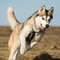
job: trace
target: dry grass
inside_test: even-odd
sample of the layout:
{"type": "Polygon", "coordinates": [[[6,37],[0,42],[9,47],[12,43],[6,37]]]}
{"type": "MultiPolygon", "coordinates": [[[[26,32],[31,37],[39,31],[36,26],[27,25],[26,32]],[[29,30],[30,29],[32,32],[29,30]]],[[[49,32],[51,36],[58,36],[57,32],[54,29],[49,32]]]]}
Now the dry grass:
{"type": "MultiPolygon", "coordinates": [[[[44,36],[43,37],[43,38],[34,48],[29,51],[24,54],[26,55],[22,55],[18,54],[17,59],[18,60],[60,60],[60,27],[51,27],[49,28],[48,28],[44,36]]],[[[8,60],[8,55],[9,57],[8,50],[8,43],[9,37],[12,31],[11,30],[9,26],[4,27],[6,26],[0,26],[0,60],[8,60]]]]}

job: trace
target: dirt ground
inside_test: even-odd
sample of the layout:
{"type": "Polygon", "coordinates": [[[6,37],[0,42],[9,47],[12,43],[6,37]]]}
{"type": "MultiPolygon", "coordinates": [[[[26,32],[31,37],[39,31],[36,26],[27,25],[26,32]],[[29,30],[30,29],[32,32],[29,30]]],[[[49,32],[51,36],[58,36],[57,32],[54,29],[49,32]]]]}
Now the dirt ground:
{"type": "MultiPolygon", "coordinates": [[[[60,60],[60,27],[49,27],[46,31],[42,39],[34,48],[29,51],[28,51],[23,55],[18,54],[17,59],[18,60],[60,60]]],[[[8,60],[9,53],[8,52],[8,43],[9,37],[12,31],[10,27],[8,26],[0,26],[0,60],[8,60]]]]}

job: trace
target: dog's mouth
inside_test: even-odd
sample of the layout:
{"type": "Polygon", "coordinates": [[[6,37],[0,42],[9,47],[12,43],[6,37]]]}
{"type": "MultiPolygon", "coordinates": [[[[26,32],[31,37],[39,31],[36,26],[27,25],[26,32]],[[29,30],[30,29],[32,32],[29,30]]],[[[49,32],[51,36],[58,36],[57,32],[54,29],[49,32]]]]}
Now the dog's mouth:
{"type": "Polygon", "coordinates": [[[41,30],[46,31],[46,27],[45,29],[41,24],[41,30]]]}

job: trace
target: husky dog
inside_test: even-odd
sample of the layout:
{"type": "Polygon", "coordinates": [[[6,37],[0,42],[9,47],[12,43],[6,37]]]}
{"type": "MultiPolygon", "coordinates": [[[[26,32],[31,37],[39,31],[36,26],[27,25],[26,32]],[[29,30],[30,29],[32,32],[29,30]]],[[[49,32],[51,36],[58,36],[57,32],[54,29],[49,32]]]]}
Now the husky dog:
{"type": "Polygon", "coordinates": [[[10,36],[10,38],[8,44],[9,48],[9,52],[10,56],[9,55],[9,60],[16,60],[17,55],[18,53],[23,54],[27,51],[33,48],[42,38],[45,32],[46,28],[50,27],[49,26],[49,22],[50,24],[52,17],[53,19],[53,13],[54,9],[53,6],[50,10],[46,10],[45,7],[45,6],[43,6],[30,17],[24,22],[26,23],[21,23],[17,21],[16,17],[15,17],[13,9],[10,7],[8,8],[7,15],[7,19],[10,25],[13,32],[12,33],[10,36]]]}

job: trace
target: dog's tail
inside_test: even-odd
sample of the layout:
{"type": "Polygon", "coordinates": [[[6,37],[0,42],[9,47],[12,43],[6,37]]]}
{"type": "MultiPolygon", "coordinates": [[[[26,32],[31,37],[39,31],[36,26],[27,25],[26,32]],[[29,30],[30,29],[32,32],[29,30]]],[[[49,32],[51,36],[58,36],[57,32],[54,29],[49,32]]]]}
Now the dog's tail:
{"type": "Polygon", "coordinates": [[[9,6],[7,13],[7,19],[9,23],[12,30],[14,30],[15,27],[19,24],[20,24],[20,21],[19,23],[14,14],[14,13],[13,9],[10,7],[9,6]]]}

